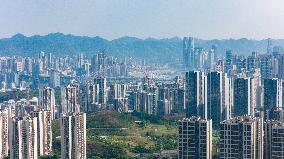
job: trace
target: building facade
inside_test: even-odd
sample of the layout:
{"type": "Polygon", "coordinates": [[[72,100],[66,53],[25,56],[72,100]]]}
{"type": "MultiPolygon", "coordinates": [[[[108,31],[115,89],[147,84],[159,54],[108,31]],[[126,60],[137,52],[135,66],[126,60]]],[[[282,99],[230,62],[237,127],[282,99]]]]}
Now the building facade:
{"type": "Polygon", "coordinates": [[[70,113],[63,113],[60,120],[61,141],[61,158],[66,159],[86,159],[86,114],[84,113],[78,113],[74,114],[70,113]]]}
{"type": "Polygon", "coordinates": [[[220,128],[220,158],[223,159],[263,159],[263,123],[262,118],[255,118],[248,116],[240,116],[221,122],[220,128]]]}
{"type": "Polygon", "coordinates": [[[179,121],[179,127],[178,125],[179,133],[179,141],[178,145],[179,151],[178,158],[183,159],[212,159],[212,121],[210,120],[200,119],[202,118],[198,117],[192,116],[194,117],[184,119],[179,121]]]}

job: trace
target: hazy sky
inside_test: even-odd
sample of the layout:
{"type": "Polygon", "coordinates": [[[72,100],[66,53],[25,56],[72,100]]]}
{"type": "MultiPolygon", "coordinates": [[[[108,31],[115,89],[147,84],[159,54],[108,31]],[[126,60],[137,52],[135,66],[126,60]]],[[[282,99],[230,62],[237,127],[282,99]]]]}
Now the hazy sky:
{"type": "Polygon", "coordinates": [[[142,38],[152,37],[161,38],[179,36],[191,36],[209,39],[218,38],[239,38],[243,37],[259,39],[263,39],[268,37],[275,38],[284,38],[284,0],[0,0],[0,38],[9,37],[17,33],[22,33],[29,36],[36,34],[44,35],[53,32],[60,32],[68,34],[95,36],[101,36],[108,39],[112,39],[124,36],[134,36],[142,38]]]}

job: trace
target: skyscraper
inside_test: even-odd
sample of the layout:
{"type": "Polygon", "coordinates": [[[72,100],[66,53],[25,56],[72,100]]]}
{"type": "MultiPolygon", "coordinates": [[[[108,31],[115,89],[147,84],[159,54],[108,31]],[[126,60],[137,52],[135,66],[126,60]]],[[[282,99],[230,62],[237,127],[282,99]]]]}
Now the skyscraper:
{"type": "Polygon", "coordinates": [[[225,67],[224,65],[225,69],[224,67],[226,73],[229,73],[231,71],[233,63],[233,55],[232,50],[227,50],[226,52],[226,56],[225,61],[226,59],[225,63],[225,67]]]}
{"type": "Polygon", "coordinates": [[[272,57],[268,55],[264,55],[260,57],[260,67],[261,75],[262,79],[269,78],[273,77],[272,76],[272,64],[271,59],[272,57]]]}
{"type": "Polygon", "coordinates": [[[56,88],[54,87],[59,87],[60,85],[60,76],[58,72],[54,70],[50,70],[50,83],[51,87],[56,88]]]}
{"type": "Polygon", "coordinates": [[[213,49],[213,45],[208,54],[208,64],[207,68],[209,68],[211,70],[215,69],[214,68],[216,57],[216,53],[214,47],[213,49]]]}
{"type": "Polygon", "coordinates": [[[8,110],[0,110],[0,158],[4,158],[8,156],[9,146],[8,133],[9,135],[8,130],[8,125],[9,117],[8,110]]]}
{"type": "Polygon", "coordinates": [[[94,84],[90,82],[84,84],[82,88],[82,92],[80,96],[81,98],[80,103],[81,101],[81,106],[83,107],[85,112],[91,112],[97,110],[96,104],[97,104],[99,96],[99,86],[98,84],[94,84]]]}
{"type": "Polygon", "coordinates": [[[52,115],[51,111],[41,110],[40,111],[36,111],[33,113],[33,117],[36,117],[37,121],[37,134],[38,140],[37,138],[38,150],[38,154],[41,156],[51,155],[52,153],[52,122],[51,124],[52,115]]]}
{"type": "Polygon", "coordinates": [[[250,94],[250,115],[253,116],[254,116],[257,109],[257,108],[261,108],[262,104],[262,94],[261,79],[260,70],[258,69],[254,69],[254,71],[246,72],[247,76],[248,77],[250,78],[249,83],[250,81],[249,87],[250,85],[250,90],[249,88],[250,94]]]}
{"type": "Polygon", "coordinates": [[[282,110],[282,96],[283,98],[282,91],[282,84],[283,84],[281,79],[273,78],[269,78],[271,79],[264,79],[264,84],[263,86],[264,90],[263,94],[264,110],[266,114],[266,116],[265,114],[266,119],[271,119],[275,118],[270,114],[275,110],[282,110]]]}
{"type": "Polygon", "coordinates": [[[162,100],[158,100],[157,103],[157,115],[166,115],[170,113],[170,105],[168,100],[166,99],[162,100]]]}
{"type": "Polygon", "coordinates": [[[113,102],[114,110],[115,110],[120,113],[127,112],[128,110],[128,98],[115,98],[113,102]]]}
{"type": "Polygon", "coordinates": [[[267,41],[267,52],[265,53],[270,54],[272,53],[272,47],[271,49],[272,43],[272,42],[270,38],[268,38],[267,41]]]}
{"type": "Polygon", "coordinates": [[[40,88],[39,93],[39,104],[41,109],[46,110],[51,112],[51,118],[52,116],[51,120],[55,119],[55,96],[54,89],[49,87],[42,87],[44,88],[40,88]]]}
{"type": "Polygon", "coordinates": [[[259,58],[257,52],[252,52],[252,55],[247,57],[247,70],[249,71],[253,71],[258,68],[259,68],[259,58]]]}
{"type": "Polygon", "coordinates": [[[37,139],[38,141],[37,132],[37,118],[25,117],[22,119],[15,117],[10,119],[9,124],[9,140],[10,158],[13,159],[37,159],[38,157],[38,144],[37,139]]]}
{"type": "Polygon", "coordinates": [[[209,72],[207,75],[207,117],[208,119],[212,119],[213,127],[218,126],[219,126],[219,123],[227,118],[227,114],[226,112],[228,105],[226,105],[226,97],[228,98],[225,93],[226,85],[227,84],[226,80],[229,80],[224,72],[209,72]]]}
{"type": "Polygon", "coordinates": [[[264,158],[267,159],[280,159],[284,158],[284,126],[283,122],[277,121],[268,120],[265,124],[265,130],[264,128],[265,133],[264,147],[264,158]]]}
{"type": "Polygon", "coordinates": [[[194,39],[191,37],[184,37],[183,42],[183,59],[185,68],[193,69],[195,65],[194,52],[194,39]]]}
{"type": "Polygon", "coordinates": [[[99,99],[98,103],[101,104],[106,104],[107,98],[107,85],[106,78],[102,77],[99,77],[94,79],[94,83],[99,85],[99,99]]]}
{"type": "Polygon", "coordinates": [[[201,119],[200,117],[196,117],[194,116],[189,119],[184,119],[179,121],[179,125],[178,127],[179,131],[178,156],[179,159],[212,159],[212,121],[210,120],[201,119]]]}
{"type": "Polygon", "coordinates": [[[125,84],[120,84],[114,83],[110,85],[109,95],[109,99],[108,100],[110,104],[113,104],[113,100],[119,98],[124,98],[126,93],[126,91],[127,89],[125,84]]]}
{"type": "Polygon", "coordinates": [[[77,68],[82,68],[84,63],[84,55],[85,54],[81,53],[77,56],[77,68]]]}
{"type": "Polygon", "coordinates": [[[70,84],[61,88],[61,103],[62,111],[63,113],[70,112],[80,112],[79,99],[79,85],[77,84],[70,84]]]}
{"type": "Polygon", "coordinates": [[[253,118],[249,116],[240,116],[228,120],[222,121],[220,127],[221,127],[220,136],[220,158],[223,159],[262,159],[263,157],[263,124],[262,118],[253,118]]]}
{"type": "Polygon", "coordinates": [[[70,113],[63,113],[60,119],[61,142],[61,158],[66,159],[86,159],[86,114],[84,113],[78,113],[74,114],[70,113]]]}
{"type": "Polygon", "coordinates": [[[185,90],[183,88],[179,88],[173,91],[173,104],[172,108],[173,106],[172,110],[175,112],[180,113],[184,113],[186,103],[184,102],[186,101],[185,94],[185,90]]]}
{"type": "Polygon", "coordinates": [[[238,77],[234,79],[234,99],[233,110],[232,114],[236,117],[236,116],[251,115],[251,108],[250,104],[251,104],[250,100],[251,100],[250,90],[250,86],[251,82],[249,81],[252,80],[248,77],[238,77]]]}
{"type": "Polygon", "coordinates": [[[206,114],[207,112],[207,92],[206,94],[207,88],[207,82],[205,73],[201,71],[188,71],[190,72],[186,72],[185,78],[186,102],[186,113],[187,117],[196,116],[200,116],[204,118],[208,117],[207,116],[206,114]]]}
{"type": "Polygon", "coordinates": [[[156,94],[154,93],[143,92],[145,91],[139,93],[140,100],[139,98],[140,105],[139,103],[139,111],[144,112],[148,114],[156,114],[157,100],[156,94]]]}
{"type": "Polygon", "coordinates": [[[280,79],[284,80],[284,54],[280,54],[278,57],[278,72],[279,70],[278,78],[282,78],[280,79]]]}

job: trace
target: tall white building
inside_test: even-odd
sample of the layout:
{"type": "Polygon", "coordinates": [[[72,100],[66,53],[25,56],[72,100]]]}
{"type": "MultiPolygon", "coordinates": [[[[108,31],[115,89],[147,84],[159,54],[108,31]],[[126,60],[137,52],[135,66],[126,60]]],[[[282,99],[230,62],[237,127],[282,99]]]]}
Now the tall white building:
{"type": "Polygon", "coordinates": [[[51,117],[52,120],[55,119],[55,93],[53,88],[48,87],[44,87],[39,90],[39,104],[41,109],[46,110],[51,112],[51,115],[52,119],[51,117]]]}
{"type": "Polygon", "coordinates": [[[3,158],[8,156],[9,147],[8,140],[9,142],[8,137],[8,125],[9,115],[8,110],[1,110],[0,113],[0,158],[3,158]]]}
{"type": "Polygon", "coordinates": [[[212,159],[212,120],[208,120],[202,119],[199,117],[192,116],[194,117],[184,119],[179,121],[179,138],[178,149],[179,147],[178,153],[179,151],[178,158],[181,159],[212,159]]]}
{"type": "Polygon", "coordinates": [[[63,113],[72,112],[70,113],[80,112],[79,97],[79,85],[77,84],[70,84],[61,88],[61,101],[62,113],[63,113]]]}
{"type": "Polygon", "coordinates": [[[126,112],[128,112],[128,98],[118,98],[114,99],[114,105],[113,103],[114,109],[115,111],[116,109],[116,111],[121,113],[126,112]]]}
{"type": "Polygon", "coordinates": [[[37,118],[37,128],[38,146],[38,153],[40,156],[51,155],[52,151],[52,122],[51,124],[52,115],[51,111],[50,111],[40,110],[42,111],[37,111],[33,113],[33,116],[37,118]]]}
{"type": "Polygon", "coordinates": [[[110,85],[109,93],[109,97],[108,99],[110,104],[113,104],[114,101],[112,100],[119,98],[124,98],[126,97],[127,85],[125,84],[119,84],[115,83],[110,85]]]}
{"type": "Polygon", "coordinates": [[[100,78],[96,78],[94,79],[94,83],[99,85],[99,104],[106,104],[107,98],[107,85],[106,78],[102,78],[104,77],[100,78]]]}
{"type": "Polygon", "coordinates": [[[261,93],[260,95],[259,90],[261,87],[261,78],[260,71],[259,69],[255,69],[255,70],[251,76],[250,85],[251,89],[250,87],[250,97],[251,95],[250,103],[251,101],[250,105],[251,109],[250,107],[250,112],[251,116],[254,116],[256,108],[260,108],[261,106],[261,93]]]}
{"type": "Polygon", "coordinates": [[[99,91],[99,85],[88,82],[82,88],[82,92],[80,98],[81,96],[81,105],[83,108],[85,112],[91,112],[96,110],[97,109],[96,104],[98,103],[99,91]]]}
{"type": "Polygon", "coordinates": [[[37,118],[25,117],[21,119],[15,117],[10,119],[9,124],[9,143],[10,155],[10,159],[37,159],[38,157],[38,144],[37,139],[38,141],[37,130],[37,118]]]}
{"type": "Polygon", "coordinates": [[[64,159],[86,159],[86,114],[84,113],[78,113],[74,114],[70,113],[63,113],[60,120],[61,141],[61,157],[64,159]]]}

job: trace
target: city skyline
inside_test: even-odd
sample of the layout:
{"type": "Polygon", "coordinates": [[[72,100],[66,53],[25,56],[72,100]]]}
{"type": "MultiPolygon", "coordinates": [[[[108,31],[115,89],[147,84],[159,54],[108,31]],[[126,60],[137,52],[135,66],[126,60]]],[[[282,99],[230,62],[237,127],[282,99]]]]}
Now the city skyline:
{"type": "Polygon", "coordinates": [[[283,30],[284,4],[281,0],[270,1],[260,0],[214,0],[178,0],[160,0],[150,1],[124,0],[44,1],[31,0],[23,2],[19,0],[12,1],[3,0],[0,9],[0,158],[21,159],[50,159],[124,158],[221,159],[284,159],[284,34],[283,30]]]}
{"type": "Polygon", "coordinates": [[[74,1],[46,1],[36,2],[32,0],[27,2],[15,1],[11,2],[5,0],[0,7],[0,23],[2,27],[0,34],[0,38],[7,38],[19,33],[29,36],[34,35],[44,35],[54,32],[61,32],[65,34],[71,34],[85,36],[100,36],[109,39],[115,39],[124,36],[132,36],[145,39],[149,37],[160,38],[173,37],[177,36],[181,37],[186,35],[206,39],[223,39],[232,38],[236,39],[240,38],[261,39],[271,38],[280,39],[284,39],[284,33],[280,34],[284,24],[281,20],[284,14],[284,6],[282,1],[278,0],[272,2],[263,0],[259,1],[247,1],[243,0],[239,1],[208,1],[162,1],[158,0],[154,1],[131,1],[127,0],[121,1],[82,1],[78,2],[74,1]]]}

